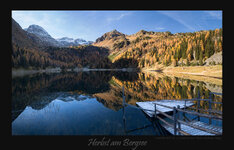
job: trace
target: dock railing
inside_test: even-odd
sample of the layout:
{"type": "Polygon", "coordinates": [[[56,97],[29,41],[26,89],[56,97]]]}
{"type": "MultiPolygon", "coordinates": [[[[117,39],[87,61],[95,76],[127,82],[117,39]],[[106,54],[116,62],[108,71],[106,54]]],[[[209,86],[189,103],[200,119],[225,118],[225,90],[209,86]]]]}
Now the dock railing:
{"type": "MultiPolygon", "coordinates": [[[[209,101],[209,110],[207,110],[209,113],[209,114],[200,113],[199,111],[198,112],[185,110],[186,109],[180,109],[180,108],[179,104],[177,107],[171,107],[166,105],[154,103],[154,115],[155,119],[158,119],[167,125],[173,128],[174,130],[174,135],[189,135],[191,134],[187,133],[181,129],[181,124],[183,124],[199,130],[200,130],[213,134],[217,135],[221,135],[222,133],[197,125],[195,125],[189,122],[186,122],[182,120],[179,118],[179,113],[177,112],[181,112],[190,114],[198,116],[198,121],[200,121],[200,117],[210,118],[209,119],[209,125],[211,121],[211,119],[220,120],[222,120],[222,112],[216,111],[211,110],[211,103],[214,103],[223,104],[219,102],[213,102],[212,99],[211,94],[223,95],[220,93],[211,93],[210,95],[210,99],[200,99],[200,95],[198,93],[198,98],[196,99],[189,99],[193,101],[196,100],[199,102],[203,100],[205,101],[209,101]],[[157,105],[160,106],[168,108],[173,110],[173,116],[171,116],[164,112],[157,110],[157,105]],[[158,115],[157,114],[158,111],[159,113],[173,121],[173,123],[170,123],[158,115]],[[210,112],[212,112],[218,114],[220,115],[214,115],[210,114],[210,112]]],[[[196,110],[201,110],[200,108],[196,110]]],[[[146,111],[150,111],[152,110],[148,110],[146,111]]],[[[187,102],[189,100],[188,98],[187,102]]],[[[185,102],[186,104],[186,101],[185,102]]]]}
{"type": "MultiPolygon", "coordinates": [[[[212,99],[212,94],[217,95],[222,95],[222,93],[218,93],[210,92],[210,94],[209,99],[202,99],[200,98],[200,94],[198,91],[198,96],[197,98],[189,99],[183,99],[185,102],[185,106],[182,110],[179,105],[176,107],[172,107],[161,104],[158,104],[154,103],[154,115],[155,119],[159,119],[160,120],[167,125],[173,128],[174,130],[174,135],[191,135],[181,129],[181,124],[183,124],[191,127],[197,129],[210,133],[217,135],[221,135],[222,133],[214,131],[215,130],[208,129],[198,125],[195,125],[190,122],[186,122],[180,119],[179,113],[177,112],[181,112],[198,116],[198,121],[200,121],[200,117],[210,118],[209,119],[209,124],[211,124],[211,119],[218,120],[222,120],[222,118],[220,115],[222,115],[222,112],[220,111],[216,111],[211,109],[211,105],[212,103],[217,104],[221,104],[222,106],[222,102],[214,102],[212,99]],[[197,111],[192,111],[186,110],[186,102],[189,101],[197,101],[197,108],[189,107],[189,109],[193,109],[197,111]],[[173,116],[171,116],[168,114],[157,109],[157,105],[160,106],[168,108],[173,110],[173,116]],[[199,108],[200,104],[200,101],[208,101],[209,109],[207,110],[199,108]],[[167,118],[168,118],[174,122],[172,123],[170,123],[158,115],[157,116],[157,112],[158,112],[167,118]],[[204,111],[208,112],[208,114],[201,113],[199,112],[204,111]],[[210,113],[217,114],[219,115],[217,115],[213,115],[210,113]]],[[[123,106],[125,107],[126,105],[134,108],[139,109],[139,107],[127,104],[125,101],[124,91],[124,87],[122,87],[123,97],[123,106]]],[[[145,109],[141,109],[143,110],[152,112],[152,110],[145,109]]],[[[123,119],[125,123],[125,112],[123,112],[124,116],[123,119]]]]}

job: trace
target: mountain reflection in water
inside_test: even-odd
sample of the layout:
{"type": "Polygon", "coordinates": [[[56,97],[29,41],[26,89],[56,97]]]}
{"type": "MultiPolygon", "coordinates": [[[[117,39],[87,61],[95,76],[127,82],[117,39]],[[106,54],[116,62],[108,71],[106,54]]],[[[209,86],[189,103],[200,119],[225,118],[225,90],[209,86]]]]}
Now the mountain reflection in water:
{"type": "MultiPolygon", "coordinates": [[[[221,86],[202,82],[174,77],[168,77],[158,73],[154,74],[139,72],[116,72],[94,71],[92,72],[64,73],[54,74],[36,74],[20,77],[12,78],[12,134],[54,134],[58,135],[65,134],[71,135],[74,134],[85,135],[102,134],[106,135],[113,134],[118,134],[123,135],[126,128],[133,128],[142,126],[146,124],[150,124],[150,122],[140,110],[135,110],[127,107],[123,110],[122,99],[122,87],[125,88],[126,103],[133,105],[140,101],[150,101],[166,99],[177,99],[194,98],[198,96],[198,90],[202,98],[208,98],[210,92],[217,92],[212,89],[221,90],[221,86]],[[128,124],[125,126],[122,120],[124,110],[127,115],[128,124]],[[28,125],[26,129],[25,123],[28,125]]],[[[149,135],[154,135],[158,133],[152,127],[132,134],[149,135]]],[[[218,104],[213,104],[212,109],[222,111],[222,106],[218,104]]],[[[214,101],[222,102],[222,97],[213,94],[214,101]]],[[[208,109],[208,104],[204,102],[199,106],[204,109],[208,109]]]]}

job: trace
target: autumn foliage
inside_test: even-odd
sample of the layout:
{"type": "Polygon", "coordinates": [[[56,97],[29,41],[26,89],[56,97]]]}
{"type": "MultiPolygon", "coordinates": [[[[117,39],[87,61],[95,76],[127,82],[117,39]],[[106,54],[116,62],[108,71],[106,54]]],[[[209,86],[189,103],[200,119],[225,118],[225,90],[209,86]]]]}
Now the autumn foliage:
{"type": "MultiPolygon", "coordinates": [[[[222,29],[217,29],[215,30],[201,31],[190,33],[180,33],[172,34],[169,32],[149,32],[145,31],[144,34],[137,33],[137,34],[126,36],[126,40],[131,39],[129,44],[127,44],[123,49],[121,44],[118,50],[122,52],[120,53],[113,58],[113,62],[121,58],[133,58],[139,61],[138,66],[142,68],[145,67],[151,67],[155,65],[160,64],[166,66],[173,65],[171,66],[185,65],[189,66],[190,65],[203,65],[205,60],[211,56],[215,53],[222,51],[222,44],[223,40],[222,35],[222,29]]],[[[125,41],[121,43],[126,43],[125,41]]],[[[116,52],[111,53],[115,54],[116,52]]]]}

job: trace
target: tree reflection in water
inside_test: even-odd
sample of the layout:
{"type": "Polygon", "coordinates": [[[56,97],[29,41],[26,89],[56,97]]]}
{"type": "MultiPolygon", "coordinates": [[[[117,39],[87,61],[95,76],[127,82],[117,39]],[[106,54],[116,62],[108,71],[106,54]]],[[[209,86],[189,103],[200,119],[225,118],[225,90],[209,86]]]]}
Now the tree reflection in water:
{"type": "MultiPolygon", "coordinates": [[[[196,98],[199,90],[201,98],[209,98],[209,93],[214,91],[208,87],[214,87],[222,89],[222,87],[217,85],[211,85],[207,83],[198,81],[185,79],[174,77],[168,77],[159,73],[153,75],[148,73],[138,72],[127,72],[105,71],[92,71],[90,72],[67,73],[53,74],[37,74],[21,77],[16,77],[12,79],[12,120],[13,122],[25,108],[29,106],[36,110],[40,110],[47,106],[58,97],[72,97],[79,95],[84,95],[94,97],[106,107],[116,111],[122,108],[122,85],[125,89],[126,103],[134,105],[139,101],[150,101],[166,99],[187,99],[196,98]]],[[[217,104],[212,105],[212,109],[222,111],[222,105],[217,104]]],[[[222,102],[222,96],[213,95],[215,101],[222,102]]],[[[208,103],[202,102],[200,107],[207,110],[208,108],[208,103]]],[[[65,98],[64,101],[69,101],[65,98]]],[[[74,99],[80,99],[76,97],[74,99]]]]}

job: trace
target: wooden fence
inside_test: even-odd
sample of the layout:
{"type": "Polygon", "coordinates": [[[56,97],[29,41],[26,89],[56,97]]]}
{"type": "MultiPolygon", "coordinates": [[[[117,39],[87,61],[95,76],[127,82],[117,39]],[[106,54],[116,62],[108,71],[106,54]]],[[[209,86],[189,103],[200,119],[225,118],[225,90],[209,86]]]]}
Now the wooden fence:
{"type": "MultiPolygon", "coordinates": [[[[222,112],[220,111],[212,110],[211,108],[211,104],[221,104],[222,106],[222,102],[216,102],[212,101],[212,94],[218,95],[222,95],[222,93],[216,93],[210,92],[210,94],[209,99],[202,99],[200,98],[200,94],[198,91],[198,98],[188,99],[183,99],[185,102],[185,107],[186,105],[186,101],[197,101],[197,107],[195,108],[189,107],[189,109],[197,110],[195,111],[190,111],[184,108],[185,109],[181,109],[178,105],[177,107],[172,107],[161,104],[158,104],[154,103],[154,115],[155,119],[158,119],[167,125],[173,128],[174,130],[174,135],[191,135],[181,129],[181,124],[183,124],[192,127],[192,128],[207,132],[213,134],[218,135],[222,134],[222,133],[209,129],[202,127],[198,125],[195,125],[189,122],[186,122],[182,120],[179,118],[179,113],[177,112],[181,112],[194,115],[198,117],[198,121],[200,121],[200,117],[204,117],[209,119],[209,124],[211,124],[211,121],[212,119],[217,120],[222,120],[222,112]],[[173,115],[171,116],[168,114],[159,110],[157,110],[157,105],[160,106],[172,109],[173,111],[173,115]],[[200,104],[200,101],[208,101],[209,110],[206,110],[199,108],[200,104]],[[172,124],[167,121],[158,115],[157,116],[157,111],[160,114],[173,121],[173,123],[172,124]],[[208,114],[200,113],[201,111],[206,112],[208,112],[208,114]],[[211,113],[215,114],[217,115],[212,115],[211,113]]],[[[126,103],[125,100],[124,91],[124,87],[122,88],[123,96],[123,107],[128,106],[134,107],[134,108],[138,109],[140,108],[126,103]]],[[[125,110],[123,113],[123,119],[125,123],[125,110]]],[[[144,109],[141,110],[151,111],[152,113],[152,110],[144,109]]],[[[134,129],[134,131],[136,130],[138,129],[134,129]]],[[[145,126],[148,127],[149,125],[145,126]]],[[[138,128],[141,129],[143,128],[138,128]]]]}
{"type": "MultiPolygon", "coordinates": [[[[189,111],[184,109],[180,109],[180,107],[179,106],[175,107],[172,107],[161,104],[158,104],[154,103],[154,116],[155,118],[160,120],[167,125],[173,128],[174,130],[174,135],[178,135],[176,134],[179,133],[179,135],[189,135],[191,134],[187,133],[181,129],[181,124],[183,124],[192,127],[192,128],[207,132],[213,134],[217,135],[221,135],[222,133],[215,131],[211,129],[205,128],[201,126],[195,125],[189,122],[187,122],[180,120],[178,111],[179,112],[181,112],[191,114],[197,116],[198,116],[200,122],[200,117],[210,118],[209,119],[209,124],[211,123],[211,119],[220,120],[222,120],[222,112],[218,111],[211,110],[211,104],[214,103],[223,104],[219,102],[213,102],[211,97],[210,95],[210,99],[200,99],[200,97],[198,93],[198,98],[194,99],[188,99],[184,102],[189,101],[195,101],[195,100],[199,102],[203,100],[205,101],[209,101],[209,110],[206,110],[206,111],[218,114],[218,115],[205,114],[203,113],[193,111],[189,111]],[[172,109],[173,111],[173,115],[171,116],[164,112],[157,110],[157,105],[160,106],[172,109]],[[173,124],[170,123],[158,115],[157,116],[157,112],[158,112],[167,118],[168,118],[173,121],[173,124]]],[[[209,95],[213,94],[222,95],[221,93],[212,93],[209,95]]],[[[201,109],[196,109],[199,110],[203,110],[201,109]]],[[[146,110],[149,111],[153,111],[151,110],[146,110]]]]}

